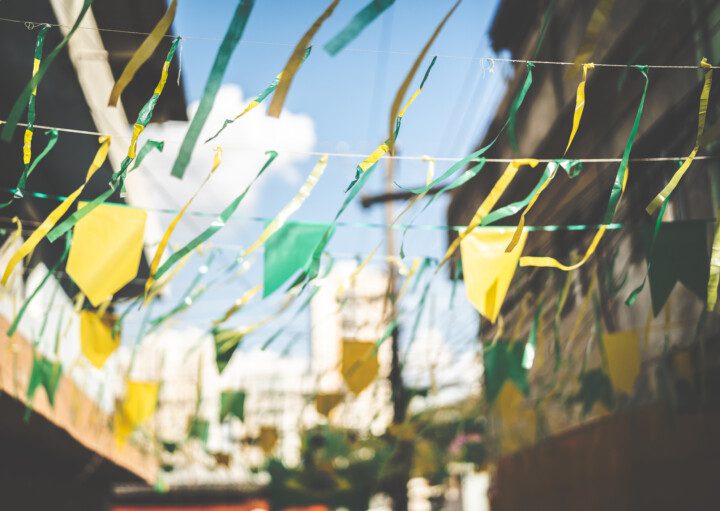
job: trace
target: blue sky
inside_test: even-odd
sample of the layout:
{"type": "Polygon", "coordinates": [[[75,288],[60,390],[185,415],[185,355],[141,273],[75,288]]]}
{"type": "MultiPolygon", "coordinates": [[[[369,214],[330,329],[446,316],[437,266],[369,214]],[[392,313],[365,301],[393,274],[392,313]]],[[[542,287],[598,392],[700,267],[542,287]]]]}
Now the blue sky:
{"type": "MultiPolygon", "coordinates": [[[[316,136],[315,151],[368,154],[386,137],[389,109],[395,93],[421,47],[453,3],[448,0],[399,0],[334,59],[321,48],[368,0],[343,1],[315,38],[313,52],[296,76],[284,107],[290,112],[312,118],[316,136]]],[[[447,24],[428,54],[439,58],[421,96],[406,114],[398,143],[400,154],[461,158],[481,136],[504,89],[503,72],[485,73],[478,56],[493,56],[486,34],[498,0],[463,2],[447,24]]],[[[230,63],[223,83],[239,85],[245,98],[254,96],[282,69],[295,43],[327,5],[329,0],[257,0],[242,39],[230,63]]],[[[174,33],[187,36],[181,51],[182,77],[189,104],[200,99],[213,59],[237,2],[229,0],[210,0],[179,3],[174,33]]],[[[343,198],[343,192],[354,174],[359,158],[331,158],[328,168],[313,194],[293,219],[330,222],[343,198]]],[[[208,321],[231,304],[236,294],[262,278],[253,270],[239,281],[239,287],[210,294],[181,317],[183,322],[206,328],[208,321]]],[[[259,192],[253,214],[271,218],[294,195],[301,181],[294,184],[271,174],[259,192]]],[[[339,228],[329,250],[340,255],[366,255],[383,236],[381,229],[339,228]]],[[[447,244],[445,231],[420,230],[409,233],[405,249],[409,256],[441,256],[447,244]]],[[[397,168],[397,181],[407,186],[424,184],[427,163],[404,161],[397,168]]],[[[349,208],[342,220],[354,222],[383,222],[381,205],[365,211],[356,203],[349,208]]],[[[444,224],[447,199],[442,199],[417,219],[420,224],[444,224]]],[[[197,265],[189,265],[184,275],[178,278],[172,294],[158,310],[172,306],[191,279],[197,265]]],[[[380,192],[384,167],[380,167],[364,192],[380,192]]],[[[316,157],[306,157],[296,165],[302,180],[312,167],[316,157]]],[[[238,243],[249,243],[263,226],[247,225],[247,234],[239,235],[238,243]]],[[[263,315],[273,308],[259,301],[247,310],[249,315],[263,315]]],[[[426,58],[407,95],[415,89],[430,58],[426,58]]],[[[306,316],[298,321],[298,330],[308,327],[306,316]]],[[[231,127],[224,136],[228,144],[233,142],[231,127]]],[[[438,173],[451,163],[438,163],[438,173]]]]}

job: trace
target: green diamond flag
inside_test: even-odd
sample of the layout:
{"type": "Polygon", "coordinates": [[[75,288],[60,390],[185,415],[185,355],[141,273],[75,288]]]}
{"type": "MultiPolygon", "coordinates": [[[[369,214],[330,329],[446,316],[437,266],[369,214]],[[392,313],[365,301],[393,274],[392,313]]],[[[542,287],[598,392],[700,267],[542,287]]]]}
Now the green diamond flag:
{"type": "MultiPolygon", "coordinates": [[[[707,224],[703,221],[680,221],[662,225],[652,248],[652,252],[648,260],[650,264],[648,276],[650,282],[653,311],[655,317],[659,314],[678,281],[683,284],[703,301],[705,300],[709,268],[709,263],[707,243],[707,224]]],[[[648,247],[652,236],[652,226],[648,226],[645,232],[645,239],[648,247]]]]}
{"type": "Polygon", "coordinates": [[[330,224],[292,223],[287,223],[266,241],[264,256],[264,285],[263,296],[267,297],[283,285],[297,272],[306,266],[326,232],[330,228],[330,224]]]}
{"type": "Polygon", "coordinates": [[[244,421],[244,408],[246,395],[244,391],[227,390],[221,392],[220,415],[220,421],[222,422],[229,416],[234,416],[244,421]]]}
{"type": "Polygon", "coordinates": [[[500,340],[487,347],[484,353],[484,375],[487,401],[492,404],[497,397],[506,379],[511,380],[521,392],[527,395],[530,391],[527,379],[527,371],[523,366],[523,361],[526,342],[500,340]]]}

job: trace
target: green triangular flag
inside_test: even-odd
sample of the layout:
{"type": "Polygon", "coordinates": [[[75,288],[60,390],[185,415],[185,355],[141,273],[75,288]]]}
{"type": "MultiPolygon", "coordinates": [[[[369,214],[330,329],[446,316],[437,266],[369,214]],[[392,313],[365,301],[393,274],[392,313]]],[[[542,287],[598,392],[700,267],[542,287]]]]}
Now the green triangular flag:
{"type": "MultiPolygon", "coordinates": [[[[709,262],[707,244],[707,227],[705,221],[683,221],[662,224],[652,249],[652,253],[648,259],[651,263],[648,274],[650,285],[653,310],[655,317],[659,314],[673,289],[678,281],[682,283],[691,291],[704,301],[706,296],[709,267],[709,262]]],[[[648,226],[645,232],[645,238],[648,246],[652,236],[652,226],[648,226]]]]}
{"type": "Polygon", "coordinates": [[[244,337],[245,333],[228,329],[214,329],[212,332],[214,340],[216,355],[216,363],[219,373],[222,373],[225,369],[230,361],[235,350],[244,337]]]}
{"type": "Polygon", "coordinates": [[[57,391],[62,374],[62,365],[58,362],[54,362],[41,356],[34,356],[30,379],[27,390],[28,408],[24,419],[28,421],[31,410],[31,404],[35,393],[38,387],[42,386],[45,390],[51,406],[54,406],[55,395],[57,391]]]}
{"type": "Polygon", "coordinates": [[[512,381],[520,391],[526,395],[530,392],[527,377],[527,371],[523,366],[523,361],[526,343],[519,341],[498,340],[484,350],[484,374],[487,402],[493,403],[502,389],[504,382],[508,379],[512,381]]]}
{"type": "Polygon", "coordinates": [[[188,429],[188,438],[196,438],[205,444],[208,441],[210,424],[207,420],[197,417],[192,417],[188,429]]]}
{"type": "Polygon", "coordinates": [[[598,368],[584,372],[580,376],[580,389],[577,395],[570,398],[570,402],[582,402],[583,414],[589,413],[592,409],[595,403],[599,402],[603,404],[608,410],[612,409],[614,396],[612,384],[609,378],[602,369],[598,368]]]}
{"type": "Polygon", "coordinates": [[[234,416],[241,420],[244,420],[244,407],[246,395],[244,391],[225,390],[221,392],[220,411],[220,422],[222,422],[229,416],[234,416]]]}
{"type": "Polygon", "coordinates": [[[316,248],[331,225],[325,224],[296,223],[288,222],[268,239],[265,245],[264,258],[264,281],[263,296],[267,297],[279,288],[308,263],[316,248]]]}

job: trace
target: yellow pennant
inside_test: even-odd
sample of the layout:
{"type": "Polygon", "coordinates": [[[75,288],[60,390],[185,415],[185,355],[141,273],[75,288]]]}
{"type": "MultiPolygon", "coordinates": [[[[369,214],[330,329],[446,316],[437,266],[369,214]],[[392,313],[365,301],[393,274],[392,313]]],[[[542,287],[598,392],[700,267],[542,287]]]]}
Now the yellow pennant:
{"type": "Polygon", "coordinates": [[[277,428],[273,426],[261,426],[258,439],[258,443],[261,448],[266,456],[271,454],[275,448],[279,439],[279,436],[277,428]]]}
{"type": "Polygon", "coordinates": [[[110,144],[110,136],[101,136],[99,139],[100,146],[86,174],[85,182],[71,194],[51,212],[48,216],[36,229],[13,255],[9,261],[2,278],[2,286],[6,285],[7,281],[16,265],[26,256],[33,251],[40,242],[48,233],[69,209],[83,191],[86,184],[94,174],[103,164],[106,160],[110,144]]]}
{"type": "Polygon", "coordinates": [[[229,309],[225,313],[221,319],[212,321],[214,325],[218,325],[223,323],[226,321],[241,309],[245,305],[256,295],[262,290],[262,285],[257,285],[247,291],[237,299],[229,309]]]}
{"type": "Polygon", "coordinates": [[[640,338],[637,331],[620,331],[622,332],[607,333],[603,335],[603,342],[607,356],[608,370],[611,382],[616,391],[621,391],[627,394],[631,393],[640,370],[641,361],[640,346],[640,338]]]}
{"type": "Polygon", "coordinates": [[[344,399],[344,394],[337,392],[332,393],[317,393],[315,400],[316,409],[322,416],[328,417],[332,410],[338,406],[344,399]]]}
{"type": "MultiPolygon", "coordinates": [[[[460,245],[463,240],[481,224],[482,220],[493,208],[502,195],[513,180],[521,166],[527,165],[534,168],[539,164],[538,160],[532,159],[516,159],[509,164],[488,195],[476,211],[471,221],[464,230],[459,233],[457,237],[451,244],[437,268],[436,272],[448,261],[460,245]]],[[[509,236],[508,242],[512,239],[509,236]]]]}
{"type": "Polygon", "coordinates": [[[116,317],[112,315],[105,315],[92,311],[84,310],[80,312],[80,336],[82,353],[91,364],[98,369],[102,368],[108,358],[118,347],[120,343],[120,332],[113,336],[112,329],[116,317]]]}
{"type": "Polygon", "coordinates": [[[117,405],[114,417],[114,435],[117,445],[124,445],[127,439],[137,427],[152,417],[155,411],[157,403],[159,391],[159,382],[134,381],[128,380],[126,387],[126,394],[124,400],[117,405]]]}
{"type": "Polygon", "coordinates": [[[120,96],[140,68],[152,55],[161,41],[167,33],[174,19],[177,6],[177,0],[172,0],[166,12],[132,56],[112,89],[108,102],[108,106],[116,106],[120,96]]]}
{"type": "MultiPolygon", "coordinates": [[[[144,234],[147,212],[143,209],[114,204],[100,204],[75,225],[66,270],[69,275],[95,307],[110,299],[113,295],[136,277],[142,255],[144,234]]],[[[83,202],[78,205],[82,208],[83,202]]]]}
{"type": "Polygon", "coordinates": [[[677,186],[682,178],[693,162],[699,149],[704,132],[709,99],[710,90],[712,85],[712,77],[713,69],[705,57],[700,63],[699,67],[705,70],[705,79],[700,99],[699,108],[698,127],[696,141],[693,150],[660,193],[651,201],[646,210],[649,214],[653,214],[658,207],[667,199],[677,186]]]}
{"type": "Polygon", "coordinates": [[[567,154],[576,134],[577,134],[582,117],[585,105],[585,89],[588,70],[596,67],[591,63],[583,64],[582,71],[582,79],[577,88],[576,98],[576,102],[571,133],[565,150],[563,155],[567,154]]]}
{"type": "Polygon", "coordinates": [[[709,276],[707,288],[707,311],[712,312],[715,308],[718,290],[718,284],[720,280],[720,208],[717,213],[717,220],[712,247],[709,276]]]}
{"type": "Polygon", "coordinates": [[[495,323],[515,272],[519,259],[527,238],[527,233],[522,233],[516,246],[509,254],[504,250],[512,236],[512,232],[501,229],[482,229],[471,234],[462,241],[461,246],[462,265],[466,292],[469,300],[482,316],[495,323]]]}
{"type": "Polygon", "coordinates": [[[511,381],[507,380],[504,384],[498,396],[495,406],[495,410],[501,420],[500,437],[501,450],[504,454],[516,451],[524,446],[534,444],[536,436],[536,412],[526,404],[524,396],[511,381]]]}
{"type": "Polygon", "coordinates": [[[149,276],[145,284],[145,303],[149,302],[149,294],[155,280],[153,276],[156,272],[160,264],[164,252],[169,242],[170,238],[177,226],[180,220],[196,197],[204,187],[219,166],[222,160],[222,147],[216,147],[214,155],[211,170],[195,192],[186,203],[183,207],[173,219],[163,235],[157,247],[150,266],[149,276]]]}
{"type": "Polygon", "coordinates": [[[327,167],[328,159],[328,154],[323,154],[298,192],[291,200],[276,216],[266,227],[256,241],[244,252],[243,256],[246,257],[264,244],[267,239],[280,229],[291,215],[298,210],[310,194],[327,167]]]}
{"type": "Polygon", "coordinates": [[[353,394],[357,395],[365,389],[377,378],[379,371],[379,365],[377,357],[375,342],[369,341],[343,340],[342,345],[341,373],[348,388],[353,394]]]}

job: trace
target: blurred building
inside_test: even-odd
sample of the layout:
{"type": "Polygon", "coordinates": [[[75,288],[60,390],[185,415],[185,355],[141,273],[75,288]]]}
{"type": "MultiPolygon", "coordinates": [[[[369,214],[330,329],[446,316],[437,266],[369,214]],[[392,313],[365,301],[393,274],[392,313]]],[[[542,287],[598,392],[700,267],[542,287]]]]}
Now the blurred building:
{"type": "MultiPolygon", "coordinates": [[[[678,167],[674,162],[631,162],[627,189],[615,220],[630,227],[606,233],[592,260],[575,273],[559,325],[560,339],[566,342],[594,275],[597,279],[603,331],[636,330],[647,335],[638,381],[633,392],[616,413],[586,424],[574,406],[548,405],[538,445],[500,459],[492,490],[494,509],[652,509],[707,508],[717,505],[719,481],[716,461],[718,446],[707,429],[717,422],[720,406],[719,323],[717,314],[708,315],[702,330],[697,330],[705,303],[678,283],[660,316],[646,325],[651,299],[648,285],[632,308],[623,303],[632,289],[642,281],[646,271],[643,226],[655,221],[645,213],[645,207],[678,167]],[[679,353],[689,358],[692,391],[682,394],[672,367],[679,353]]],[[[720,4],[711,0],[617,0],[595,44],[589,62],[640,64],[695,64],[704,56],[716,66],[720,58],[720,4]]],[[[489,33],[494,50],[514,59],[574,62],[598,1],[555,0],[502,0],[489,33]],[[550,20],[544,32],[543,19],[550,20]]],[[[485,156],[500,158],[559,158],[563,154],[572,123],[579,74],[567,66],[535,65],[532,85],[517,116],[518,152],[514,152],[505,134],[485,156]]],[[[702,74],[699,70],[650,69],[647,99],[631,158],[682,156],[689,154],[695,142],[702,74]]],[[[596,68],[589,71],[583,120],[567,158],[617,158],[623,153],[636,113],[645,80],[635,68],[596,68]]],[[[570,181],[561,171],[528,214],[527,225],[599,224],[605,210],[618,163],[586,163],[581,174],[570,181]]],[[[707,239],[712,240],[712,220],[719,205],[718,159],[696,161],[673,194],[664,221],[707,219],[707,239]]],[[[542,356],[550,362],[556,301],[567,275],[556,270],[527,268],[517,271],[502,312],[507,327],[520,320],[521,302],[529,296],[532,306],[545,289],[542,356]]],[[[567,262],[573,253],[584,254],[595,231],[530,232],[524,255],[549,255],[567,262]]],[[[455,191],[448,212],[448,225],[466,225],[502,170],[502,165],[491,164],[470,183],[455,191]]],[[[566,362],[557,374],[550,363],[533,366],[530,385],[563,379],[574,392],[586,341],[563,347],[566,362]]],[[[478,148],[490,142],[502,128],[526,75],[525,64],[518,64],[508,84],[508,90],[478,148]]],[[[720,111],[720,86],[714,80],[701,154],[718,156],[718,115],[720,111]]],[[[542,169],[521,170],[497,207],[525,198],[537,181],[542,169]]],[[[578,325],[584,340],[590,337],[595,319],[591,306],[578,325]]],[[[530,321],[524,321],[518,339],[526,339],[530,321]]],[[[487,323],[482,333],[490,338],[495,330],[487,323]]],[[[596,348],[588,364],[600,365],[596,348]]],[[[536,391],[531,391],[531,402],[540,398],[536,391]]],[[[501,223],[517,224],[517,216],[501,223]]]]}

